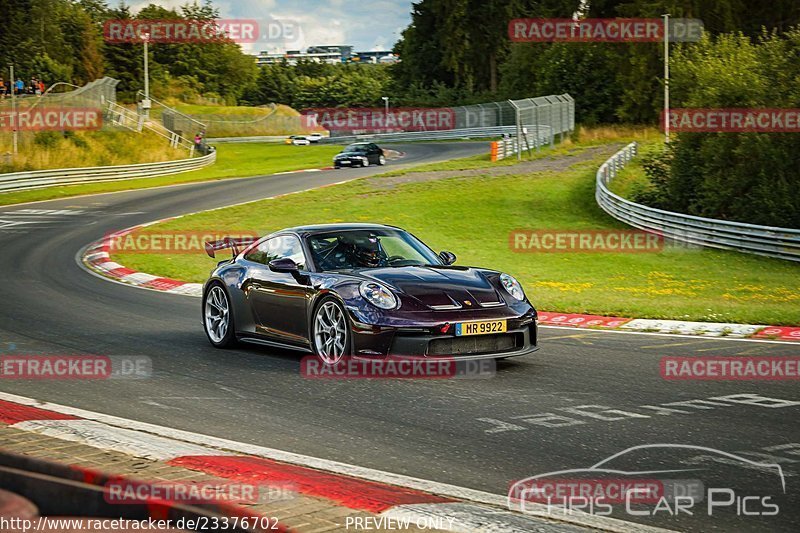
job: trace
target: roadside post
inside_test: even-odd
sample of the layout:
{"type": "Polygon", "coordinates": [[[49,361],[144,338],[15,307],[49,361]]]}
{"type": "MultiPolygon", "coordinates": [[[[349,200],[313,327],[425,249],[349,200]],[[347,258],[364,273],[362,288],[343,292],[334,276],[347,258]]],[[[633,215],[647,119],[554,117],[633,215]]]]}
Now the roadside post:
{"type": "Polygon", "coordinates": [[[669,69],[669,13],[662,16],[664,19],[664,117],[665,139],[665,143],[669,144],[670,140],[669,110],[670,110],[669,78],[670,74],[669,69]]]}

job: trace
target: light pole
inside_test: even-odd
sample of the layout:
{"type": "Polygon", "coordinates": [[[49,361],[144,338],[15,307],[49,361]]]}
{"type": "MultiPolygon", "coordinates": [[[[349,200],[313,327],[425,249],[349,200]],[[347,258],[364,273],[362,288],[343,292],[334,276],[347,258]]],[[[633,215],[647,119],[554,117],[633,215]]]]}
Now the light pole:
{"type": "Polygon", "coordinates": [[[665,139],[665,143],[670,143],[670,122],[669,112],[670,110],[669,91],[669,19],[670,15],[668,14],[663,15],[664,21],[664,117],[665,139]]]}
{"type": "Polygon", "coordinates": [[[12,110],[13,130],[12,137],[13,153],[15,156],[18,152],[18,124],[19,118],[16,112],[16,88],[13,64],[9,65],[10,71],[10,76],[11,100],[12,110]]]}
{"type": "Polygon", "coordinates": [[[380,98],[385,102],[385,114],[388,120],[389,110],[389,97],[385,96],[384,96],[380,98]]]}
{"type": "Polygon", "coordinates": [[[149,90],[149,41],[150,33],[143,33],[142,37],[144,45],[144,98],[142,102],[142,109],[146,120],[149,120],[149,112],[151,105],[149,90]]]}

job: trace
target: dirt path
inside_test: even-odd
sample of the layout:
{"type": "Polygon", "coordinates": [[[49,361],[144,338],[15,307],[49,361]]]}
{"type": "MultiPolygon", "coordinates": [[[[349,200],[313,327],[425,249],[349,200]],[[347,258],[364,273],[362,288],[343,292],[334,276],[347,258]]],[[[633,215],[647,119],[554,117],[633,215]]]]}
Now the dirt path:
{"type": "Polygon", "coordinates": [[[457,177],[496,176],[552,171],[553,172],[564,171],[576,164],[594,159],[602,155],[607,157],[612,155],[625,145],[622,143],[613,143],[584,149],[577,148],[569,153],[545,157],[531,161],[525,161],[515,165],[507,166],[501,166],[477,169],[436,171],[424,172],[413,172],[400,176],[367,178],[367,182],[371,186],[381,189],[390,189],[402,184],[457,177]]]}

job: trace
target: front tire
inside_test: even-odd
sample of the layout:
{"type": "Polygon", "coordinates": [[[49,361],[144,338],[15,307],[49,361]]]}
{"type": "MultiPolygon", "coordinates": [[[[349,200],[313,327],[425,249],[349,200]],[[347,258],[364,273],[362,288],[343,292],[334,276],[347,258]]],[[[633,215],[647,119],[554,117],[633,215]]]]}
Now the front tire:
{"type": "Polygon", "coordinates": [[[378,165],[383,166],[387,163],[386,162],[385,156],[381,155],[379,158],[378,163],[378,165]]]}
{"type": "Polygon", "coordinates": [[[351,332],[345,309],[334,297],[326,297],[319,304],[314,311],[312,326],[312,343],[315,355],[324,363],[330,365],[338,363],[341,359],[349,354],[350,350],[351,332]]]}
{"type": "Polygon", "coordinates": [[[203,319],[204,329],[209,340],[215,348],[227,348],[235,345],[236,341],[233,315],[231,301],[226,291],[221,283],[216,282],[211,284],[203,299],[203,319]]]}

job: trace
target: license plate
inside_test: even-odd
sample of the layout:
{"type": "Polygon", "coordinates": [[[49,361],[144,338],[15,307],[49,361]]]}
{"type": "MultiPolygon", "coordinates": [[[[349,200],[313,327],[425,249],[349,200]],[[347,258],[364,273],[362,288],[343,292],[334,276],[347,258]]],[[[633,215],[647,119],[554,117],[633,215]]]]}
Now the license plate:
{"type": "Polygon", "coordinates": [[[492,321],[485,321],[458,323],[456,325],[455,332],[456,336],[465,336],[491,334],[507,332],[507,324],[506,320],[494,320],[492,321]]]}
{"type": "Polygon", "coordinates": [[[351,163],[351,161],[347,160],[342,160],[344,161],[340,161],[340,165],[350,165],[351,163]]]}

